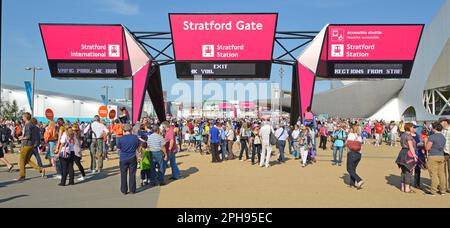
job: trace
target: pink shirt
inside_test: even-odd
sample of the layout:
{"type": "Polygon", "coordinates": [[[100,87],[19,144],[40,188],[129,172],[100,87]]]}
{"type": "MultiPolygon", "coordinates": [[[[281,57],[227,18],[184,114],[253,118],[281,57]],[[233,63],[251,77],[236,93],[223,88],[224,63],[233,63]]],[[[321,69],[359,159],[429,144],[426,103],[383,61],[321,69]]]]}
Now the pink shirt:
{"type": "Polygon", "coordinates": [[[165,137],[166,145],[166,149],[168,153],[176,153],[177,151],[176,139],[174,131],[175,126],[171,126],[167,132],[166,131],[165,137]],[[173,140],[173,146],[171,151],[169,151],[170,144],[170,140],[173,140]]]}

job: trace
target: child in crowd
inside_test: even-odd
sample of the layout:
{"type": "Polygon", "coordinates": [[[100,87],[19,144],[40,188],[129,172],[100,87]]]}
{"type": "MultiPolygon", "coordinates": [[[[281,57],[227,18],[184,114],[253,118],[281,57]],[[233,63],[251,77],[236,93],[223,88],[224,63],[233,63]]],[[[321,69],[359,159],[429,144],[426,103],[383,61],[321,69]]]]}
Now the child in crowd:
{"type": "Polygon", "coordinates": [[[140,149],[140,156],[141,180],[141,186],[147,185],[150,184],[150,173],[151,167],[150,163],[151,159],[151,154],[149,150],[148,151],[147,143],[143,143],[140,149]]]}
{"type": "Polygon", "coordinates": [[[367,131],[363,130],[365,131],[362,131],[361,138],[362,136],[363,144],[367,144],[367,139],[368,135],[367,131]]]}

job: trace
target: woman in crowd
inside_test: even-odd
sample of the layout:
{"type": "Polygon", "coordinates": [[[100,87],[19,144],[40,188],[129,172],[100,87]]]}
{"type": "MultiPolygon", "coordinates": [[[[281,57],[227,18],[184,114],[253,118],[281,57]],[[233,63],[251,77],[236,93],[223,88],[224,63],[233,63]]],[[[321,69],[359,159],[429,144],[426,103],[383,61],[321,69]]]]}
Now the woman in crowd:
{"type": "Polygon", "coordinates": [[[233,152],[233,147],[235,140],[235,134],[232,126],[228,121],[226,129],[227,148],[228,154],[228,160],[234,160],[235,158],[235,156],[233,152]]]}
{"type": "Polygon", "coordinates": [[[347,170],[349,174],[351,182],[350,181],[350,186],[354,186],[358,189],[361,189],[364,183],[364,182],[360,176],[356,173],[356,170],[358,165],[361,160],[361,153],[362,139],[360,135],[358,133],[358,126],[354,125],[353,124],[347,138],[348,153],[347,154],[347,170]]]}
{"type": "Polygon", "coordinates": [[[245,150],[246,160],[250,159],[249,158],[248,147],[249,137],[251,132],[248,127],[247,123],[243,123],[242,127],[240,130],[240,144],[241,146],[239,158],[240,161],[243,161],[243,153],[245,150]]]}
{"type": "Polygon", "coordinates": [[[398,166],[401,170],[401,191],[407,193],[415,193],[411,188],[412,180],[412,172],[416,165],[417,161],[417,157],[415,152],[417,147],[416,142],[412,136],[416,131],[416,126],[411,123],[406,123],[404,127],[406,132],[401,136],[400,143],[402,147],[397,158],[396,162],[398,166]]]}
{"type": "Polygon", "coordinates": [[[259,164],[261,160],[262,143],[260,133],[259,135],[260,127],[257,125],[256,125],[253,130],[251,134],[252,148],[252,156],[251,161],[252,159],[252,165],[259,164]],[[258,157],[258,163],[255,163],[255,153],[258,157]]]}
{"type": "Polygon", "coordinates": [[[447,191],[447,182],[446,178],[444,150],[446,142],[445,136],[442,134],[443,126],[438,122],[434,122],[432,125],[432,129],[433,135],[429,136],[425,147],[428,152],[428,169],[430,174],[431,182],[431,191],[427,194],[431,195],[435,195],[439,194],[444,195],[447,191]]]}
{"type": "Polygon", "coordinates": [[[293,141],[293,145],[294,149],[293,156],[295,160],[299,159],[300,155],[300,148],[299,143],[300,131],[298,123],[296,126],[295,124],[294,130],[292,132],[291,136],[293,141]]]}
{"type": "Polygon", "coordinates": [[[82,165],[81,161],[82,159],[81,140],[81,134],[80,129],[77,125],[73,124],[72,129],[74,133],[74,162],[77,166],[80,172],[80,177],[76,180],[79,181],[84,181],[86,176],[84,168],[82,165]]]}
{"type": "Polygon", "coordinates": [[[302,125],[300,134],[299,135],[299,149],[301,160],[302,167],[306,167],[307,163],[308,155],[308,151],[311,146],[311,140],[308,140],[309,134],[308,129],[306,126],[302,125]]]}
{"type": "Polygon", "coordinates": [[[46,156],[46,159],[49,159],[50,162],[52,167],[56,167],[55,156],[55,154],[54,153],[57,139],[56,128],[55,122],[51,121],[50,121],[47,126],[44,135],[44,139],[45,141],[48,145],[46,156]]]}
{"type": "Polygon", "coordinates": [[[66,125],[65,127],[65,131],[62,135],[60,139],[59,144],[58,153],[62,168],[62,177],[59,186],[65,186],[66,184],[67,176],[69,176],[69,181],[68,185],[74,185],[74,170],[73,168],[75,152],[75,134],[73,130],[70,126],[66,125]]]}
{"type": "Polygon", "coordinates": [[[319,147],[320,148],[322,148],[324,150],[328,149],[326,147],[328,134],[327,129],[325,123],[324,124],[323,123],[319,129],[320,140],[319,147]]]}

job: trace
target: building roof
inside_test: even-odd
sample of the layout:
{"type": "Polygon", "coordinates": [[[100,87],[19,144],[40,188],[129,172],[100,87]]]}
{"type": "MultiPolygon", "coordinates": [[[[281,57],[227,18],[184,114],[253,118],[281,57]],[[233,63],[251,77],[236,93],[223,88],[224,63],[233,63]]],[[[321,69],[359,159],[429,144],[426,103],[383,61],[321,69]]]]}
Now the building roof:
{"type": "MultiPolygon", "coordinates": [[[[59,92],[50,91],[46,90],[36,90],[36,94],[46,96],[52,97],[53,96],[61,97],[73,100],[78,100],[88,102],[95,102],[102,103],[101,99],[96,99],[91,97],[75,95],[67,94],[59,92]]],[[[3,84],[1,86],[2,89],[21,91],[25,92],[25,88],[20,86],[3,84]]],[[[121,104],[114,102],[110,102],[110,105],[124,106],[121,104]]]]}

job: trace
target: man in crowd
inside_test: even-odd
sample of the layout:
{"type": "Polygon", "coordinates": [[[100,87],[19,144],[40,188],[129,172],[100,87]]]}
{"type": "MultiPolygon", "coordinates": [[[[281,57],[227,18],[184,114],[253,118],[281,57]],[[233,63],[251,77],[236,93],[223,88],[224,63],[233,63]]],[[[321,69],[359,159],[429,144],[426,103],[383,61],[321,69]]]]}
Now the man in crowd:
{"type": "MultiPolygon", "coordinates": [[[[118,141],[117,146],[121,151],[120,156],[120,162],[121,184],[121,191],[124,195],[128,194],[128,189],[132,195],[136,193],[136,181],[137,163],[136,152],[139,146],[140,141],[136,135],[131,134],[132,126],[126,123],[123,128],[124,136],[118,141]],[[129,180],[127,180],[127,176],[129,176],[129,180]]],[[[95,127],[101,129],[101,126],[97,126],[95,127]]],[[[98,169],[101,170],[101,167],[98,169]]],[[[98,155],[101,156],[101,154],[98,155]]]]}
{"type": "Polygon", "coordinates": [[[268,120],[264,120],[262,124],[262,126],[260,130],[260,134],[262,142],[262,148],[260,165],[261,167],[265,166],[267,169],[269,166],[269,164],[271,156],[272,150],[272,146],[270,143],[270,135],[274,132],[269,121],[268,120]]]}
{"type": "Polygon", "coordinates": [[[289,135],[284,125],[283,125],[277,129],[275,133],[276,138],[278,139],[278,143],[279,155],[278,161],[281,163],[285,162],[285,157],[284,153],[285,151],[286,141],[289,135]]]}
{"type": "Polygon", "coordinates": [[[151,164],[150,179],[153,186],[165,185],[164,178],[164,169],[165,165],[164,162],[168,160],[168,155],[167,155],[165,139],[161,134],[161,129],[156,125],[152,125],[152,131],[153,133],[148,137],[147,142],[149,150],[151,153],[151,164]]]}
{"type": "Polygon", "coordinates": [[[30,160],[33,154],[34,146],[36,143],[36,137],[33,133],[34,126],[31,122],[31,118],[32,118],[30,113],[27,112],[22,115],[22,119],[25,123],[22,136],[19,137],[20,142],[21,140],[22,145],[20,153],[20,163],[19,161],[20,171],[19,178],[15,180],[20,182],[25,180],[26,172],[26,165],[28,164],[30,165],[44,177],[46,172],[42,169],[35,163],[30,160]]]}
{"type": "Polygon", "coordinates": [[[212,158],[212,162],[215,163],[220,162],[220,160],[218,148],[220,141],[220,131],[217,126],[217,124],[209,128],[209,134],[210,147],[212,158]]]}
{"type": "Polygon", "coordinates": [[[447,178],[446,178],[448,181],[447,185],[449,188],[450,184],[450,125],[449,127],[450,120],[445,117],[441,117],[439,120],[439,121],[443,128],[443,130],[442,132],[445,137],[446,141],[444,149],[445,162],[446,166],[447,178]]]}
{"type": "Polygon", "coordinates": [[[98,115],[94,116],[94,120],[90,125],[90,126],[85,129],[85,134],[90,134],[90,136],[87,136],[92,138],[92,142],[90,147],[91,159],[91,165],[90,167],[92,174],[99,173],[100,173],[103,167],[103,135],[108,133],[108,128],[107,130],[106,126],[101,123],[100,122],[100,118],[98,115]],[[97,165],[96,162],[96,158],[97,160],[97,165]]]}
{"type": "Polygon", "coordinates": [[[169,122],[166,121],[162,123],[163,130],[165,131],[165,138],[167,155],[167,159],[164,163],[163,175],[165,175],[165,171],[168,164],[170,162],[171,169],[172,171],[172,175],[171,180],[177,180],[181,178],[180,173],[178,166],[176,162],[176,155],[177,151],[176,136],[174,129],[175,129],[175,126],[170,126],[169,122]]]}

